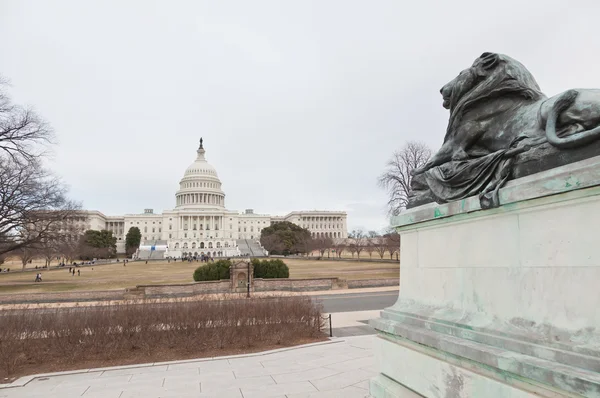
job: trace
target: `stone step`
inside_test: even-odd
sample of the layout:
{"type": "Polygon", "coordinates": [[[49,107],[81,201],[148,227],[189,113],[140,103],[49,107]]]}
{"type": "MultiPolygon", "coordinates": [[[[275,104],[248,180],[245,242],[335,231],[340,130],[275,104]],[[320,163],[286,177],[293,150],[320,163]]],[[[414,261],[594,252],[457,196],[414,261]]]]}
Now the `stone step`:
{"type": "Polygon", "coordinates": [[[533,333],[529,333],[529,340],[520,335],[506,333],[468,326],[400,311],[389,308],[381,314],[383,318],[399,322],[416,328],[420,328],[476,342],[522,354],[596,372],[600,372],[600,352],[587,349],[580,352],[573,350],[565,343],[558,344],[551,342],[542,344],[532,339],[533,333]]]}
{"type": "Polygon", "coordinates": [[[509,377],[547,388],[590,397],[600,397],[600,373],[552,361],[481,343],[471,340],[438,332],[409,322],[380,318],[371,321],[371,326],[382,333],[385,338],[402,344],[403,339],[436,350],[442,357],[454,357],[458,360],[468,359],[496,373],[496,377],[500,379],[509,377]]]}

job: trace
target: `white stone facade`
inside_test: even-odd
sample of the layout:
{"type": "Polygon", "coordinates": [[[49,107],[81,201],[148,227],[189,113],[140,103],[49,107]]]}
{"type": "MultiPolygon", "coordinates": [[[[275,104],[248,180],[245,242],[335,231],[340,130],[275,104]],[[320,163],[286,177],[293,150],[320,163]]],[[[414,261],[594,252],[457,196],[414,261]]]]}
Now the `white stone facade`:
{"type": "Polygon", "coordinates": [[[127,214],[123,216],[106,216],[98,211],[88,211],[87,229],[111,231],[117,238],[117,252],[124,252],[125,237],[130,227],[137,227],[141,230],[142,240],[147,245],[164,243],[168,248],[168,256],[179,257],[185,254],[210,254],[214,256],[234,256],[239,254],[236,241],[240,239],[258,240],[263,229],[276,222],[289,221],[310,230],[313,237],[326,236],[334,238],[347,238],[347,213],[342,211],[294,211],[284,216],[272,216],[264,214],[255,214],[251,208],[241,212],[225,209],[225,194],[222,188],[222,184],[214,167],[207,162],[205,156],[206,151],[201,144],[197,152],[197,158],[186,170],[175,195],[177,204],[174,209],[156,215],[152,209],[145,209],[143,214],[127,214]]]}

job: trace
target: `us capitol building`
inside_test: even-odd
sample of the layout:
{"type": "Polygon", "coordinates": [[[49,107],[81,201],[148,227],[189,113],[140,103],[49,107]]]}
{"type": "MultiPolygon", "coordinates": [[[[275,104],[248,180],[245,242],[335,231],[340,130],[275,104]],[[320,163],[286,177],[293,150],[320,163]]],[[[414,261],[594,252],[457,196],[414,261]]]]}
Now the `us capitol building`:
{"type": "Polygon", "coordinates": [[[185,171],[175,195],[177,204],[173,210],[165,211],[161,214],[155,214],[152,209],[145,209],[143,214],[129,214],[122,216],[106,216],[98,211],[86,211],[84,223],[87,229],[111,231],[117,238],[117,252],[121,253],[125,252],[125,237],[130,227],[138,227],[142,235],[142,243],[138,254],[140,258],[184,257],[188,255],[209,254],[213,256],[263,255],[264,251],[259,243],[261,230],[277,222],[288,221],[309,230],[313,237],[330,237],[334,239],[347,238],[347,213],[342,211],[293,211],[284,216],[273,216],[262,214],[255,214],[251,208],[241,212],[225,209],[225,194],[216,170],[206,159],[202,138],[200,143],[195,160],[185,171]]]}

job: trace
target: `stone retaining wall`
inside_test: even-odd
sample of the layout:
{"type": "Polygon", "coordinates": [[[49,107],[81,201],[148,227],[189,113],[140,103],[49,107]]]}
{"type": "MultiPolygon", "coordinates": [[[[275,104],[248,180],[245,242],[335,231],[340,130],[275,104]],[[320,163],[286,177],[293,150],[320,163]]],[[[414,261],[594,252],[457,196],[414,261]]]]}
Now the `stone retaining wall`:
{"type": "Polygon", "coordinates": [[[230,293],[230,288],[231,284],[230,280],[221,280],[219,281],[209,281],[180,284],[162,285],[143,285],[137,286],[137,289],[143,290],[143,296],[146,298],[167,297],[182,297],[206,294],[230,293]]]}
{"type": "MultiPolygon", "coordinates": [[[[164,285],[140,285],[135,288],[106,291],[72,292],[58,293],[2,294],[0,298],[0,304],[18,304],[64,302],[76,302],[144,299],[176,297],[187,297],[205,294],[222,294],[231,293],[230,288],[231,284],[230,280],[198,282],[164,285]]],[[[268,279],[256,278],[254,282],[253,291],[260,292],[278,291],[293,292],[301,292],[334,290],[392,286],[397,286],[399,283],[398,279],[390,279],[348,280],[337,278],[291,279],[268,279]]]]}
{"type": "Polygon", "coordinates": [[[254,291],[260,292],[269,291],[293,291],[297,292],[306,291],[312,291],[333,290],[338,289],[338,278],[298,279],[260,279],[258,278],[254,280],[254,291]]]}
{"type": "Polygon", "coordinates": [[[362,288],[384,287],[387,286],[399,286],[399,278],[390,278],[388,279],[374,279],[356,280],[352,280],[347,282],[347,286],[349,289],[362,288]]]}

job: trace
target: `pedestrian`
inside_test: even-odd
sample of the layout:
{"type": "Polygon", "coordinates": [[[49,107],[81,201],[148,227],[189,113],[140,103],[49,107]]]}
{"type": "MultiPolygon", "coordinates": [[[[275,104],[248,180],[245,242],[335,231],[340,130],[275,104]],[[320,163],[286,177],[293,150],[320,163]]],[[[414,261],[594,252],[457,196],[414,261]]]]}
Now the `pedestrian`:
{"type": "Polygon", "coordinates": [[[72,274],[74,277],[75,273],[75,269],[72,270],[72,274]]]}
{"type": "Polygon", "coordinates": [[[77,271],[78,275],[79,277],[80,275],[80,270],[77,271]]]}
{"type": "Polygon", "coordinates": [[[69,269],[69,273],[71,273],[72,268],[70,266],[69,269]]]}

